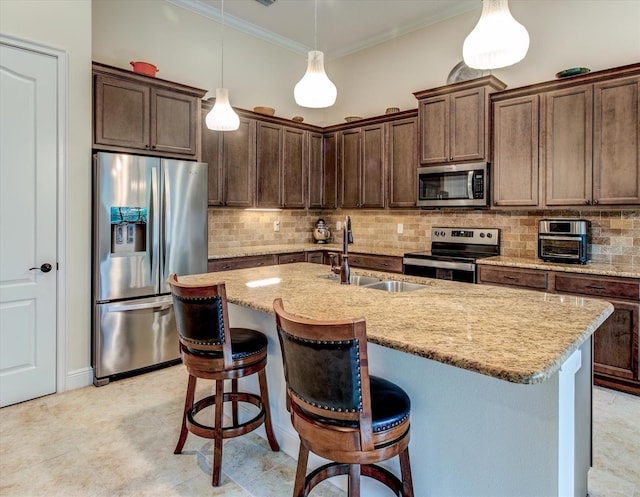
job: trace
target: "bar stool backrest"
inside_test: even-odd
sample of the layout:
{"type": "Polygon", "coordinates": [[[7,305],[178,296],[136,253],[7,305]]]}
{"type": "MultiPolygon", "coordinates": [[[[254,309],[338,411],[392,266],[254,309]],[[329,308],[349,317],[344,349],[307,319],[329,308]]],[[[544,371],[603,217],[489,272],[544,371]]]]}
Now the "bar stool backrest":
{"type": "Polygon", "coordinates": [[[300,414],[312,414],[319,423],[352,428],[360,432],[361,443],[368,447],[371,437],[371,406],[366,334],[366,324],[364,318],[322,321],[301,318],[285,311],[281,299],[275,299],[274,304],[278,333],[281,347],[287,392],[293,409],[301,410],[300,414]]]}
{"type": "Polygon", "coordinates": [[[181,346],[191,353],[197,355],[206,355],[212,359],[219,357],[223,362],[225,367],[231,367],[232,361],[231,345],[228,320],[228,312],[225,283],[221,282],[207,285],[198,285],[179,282],[176,274],[171,274],[168,279],[171,288],[177,329],[181,346]]]}

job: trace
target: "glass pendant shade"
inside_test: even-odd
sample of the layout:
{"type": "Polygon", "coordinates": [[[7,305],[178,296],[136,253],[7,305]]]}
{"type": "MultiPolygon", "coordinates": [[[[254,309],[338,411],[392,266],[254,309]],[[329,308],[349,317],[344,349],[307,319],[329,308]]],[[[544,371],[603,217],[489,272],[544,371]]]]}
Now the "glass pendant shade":
{"type": "Polygon", "coordinates": [[[240,124],[239,117],[230,105],[228,95],[228,89],[224,88],[216,88],[216,100],[214,106],[205,118],[206,125],[208,129],[220,131],[230,131],[237,130],[240,124]]]}
{"type": "Polygon", "coordinates": [[[466,38],[463,45],[463,58],[466,65],[476,69],[495,69],[512,65],[522,60],[528,51],[529,43],[529,35],[525,27],[519,23],[512,17],[508,5],[508,0],[483,0],[483,7],[481,16],[476,26],[466,38]]]}
{"type": "Polygon", "coordinates": [[[301,80],[295,85],[294,92],[294,97],[297,104],[304,107],[313,108],[322,108],[331,106],[335,103],[337,95],[337,91],[336,87],[327,76],[324,69],[324,54],[320,51],[309,51],[307,71],[301,80]]]}

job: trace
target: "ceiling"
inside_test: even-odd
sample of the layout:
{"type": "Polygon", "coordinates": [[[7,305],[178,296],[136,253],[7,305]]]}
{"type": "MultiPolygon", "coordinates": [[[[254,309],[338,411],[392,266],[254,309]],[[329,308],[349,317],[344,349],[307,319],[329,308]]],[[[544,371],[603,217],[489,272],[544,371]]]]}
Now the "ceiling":
{"type": "MultiPolygon", "coordinates": [[[[454,16],[476,9],[480,12],[482,0],[317,0],[317,46],[314,42],[314,0],[277,0],[268,7],[255,0],[226,0],[224,4],[224,21],[226,25],[299,53],[305,54],[316,47],[324,52],[327,59],[338,58],[386,41],[454,16]]],[[[221,22],[221,0],[166,0],[171,3],[186,8],[217,21],[221,22]]]]}

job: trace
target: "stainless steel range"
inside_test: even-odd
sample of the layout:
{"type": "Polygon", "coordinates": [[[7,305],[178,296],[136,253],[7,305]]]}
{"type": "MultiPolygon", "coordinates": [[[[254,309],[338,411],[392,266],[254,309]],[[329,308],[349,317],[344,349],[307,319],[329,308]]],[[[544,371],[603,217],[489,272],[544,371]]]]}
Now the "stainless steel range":
{"type": "Polygon", "coordinates": [[[431,251],[408,253],[404,254],[403,263],[403,270],[404,274],[473,283],[477,282],[477,259],[499,255],[500,251],[500,229],[474,228],[448,228],[438,227],[431,230],[431,251]]]}

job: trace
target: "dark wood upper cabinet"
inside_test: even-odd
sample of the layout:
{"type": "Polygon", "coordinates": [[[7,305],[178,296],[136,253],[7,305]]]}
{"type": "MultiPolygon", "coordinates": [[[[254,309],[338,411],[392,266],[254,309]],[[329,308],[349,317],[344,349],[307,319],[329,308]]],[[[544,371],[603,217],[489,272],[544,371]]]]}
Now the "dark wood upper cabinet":
{"type": "Polygon", "coordinates": [[[239,130],[222,132],[209,130],[204,123],[205,116],[209,109],[205,109],[202,116],[203,120],[202,131],[202,161],[208,163],[209,206],[254,207],[256,162],[255,145],[255,121],[244,117],[240,118],[239,130]]]}
{"type": "Polygon", "coordinates": [[[492,75],[473,80],[413,93],[418,100],[420,162],[424,165],[431,165],[454,162],[490,160],[490,147],[489,120],[490,116],[489,97],[491,93],[504,89],[506,85],[492,75]]]}
{"type": "Polygon", "coordinates": [[[497,206],[538,206],[540,201],[539,166],[538,154],[539,142],[539,95],[531,95],[493,102],[493,160],[491,172],[493,179],[493,203],[497,206]]]}
{"type": "Polygon", "coordinates": [[[184,158],[197,160],[200,156],[200,100],[207,91],[134,73],[94,62],[93,66],[94,84],[94,126],[93,149],[138,153],[142,151],[149,155],[184,158]]]}
{"type": "Polygon", "coordinates": [[[280,185],[281,177],[281,166],[283,154],[283,146],[282,142],[283,128],[281,125],[264,122],[258,122],[256,129],[256,159],[257,175],[256,206],[263,208],[277,208],[281,207],[281,189],[280,185]]]}
{"type": "Polygon", "coordinates": [[[304,130],[268,122],[258,122],[256,130],[256,143],[257,191],[256,206],[262,208],[305,208],[307,186],[306,179],[309,165],[308,146],[308,133],[304,130]]]}
{"type": "Polygon", "coordinates": [[[384,123],[344,130],[339,133],[340,139],[340,149],[339,160],[341,173],[340,180],[340,206],[344,208],[367,208],[384,207],[385,199],[384,177],[385,169],[385,142],[384,123]]]}
{"type": "Polygon", "coordinates": [[[256,121],[250,118],[240,117],[240,125],[238,130],[223,133],[223,163],[225,183],[225,205],[232,207],[253,207],[255,203],[256,146],[256,121]]]}
{"type": "Polygon", "coordinates": [[[416,186],[418,161],[417,132],[417,117],[388,122],[386,126],[387,138],[387,158],[389,185],[388,190],[388,204],[389,208],[408,207],[415,207],[417,190],[416,186]]]}
{"type": "Polygon", "coordinates": [[[622,204],[640,204],[640,76],[635,76],[594,84],[594,92],[593,185],[594,199],[601,205],[622,204]]]}
{"type": "Polygon", "coordinates": [[[289,208],[304,208],[306,199],[306,178],[310,157],[308,153],[308,142],[309,138],[308,133],[303,130],[294,128],[284,127],[283,131],[282,182],[282,207],[289,208]]]}

